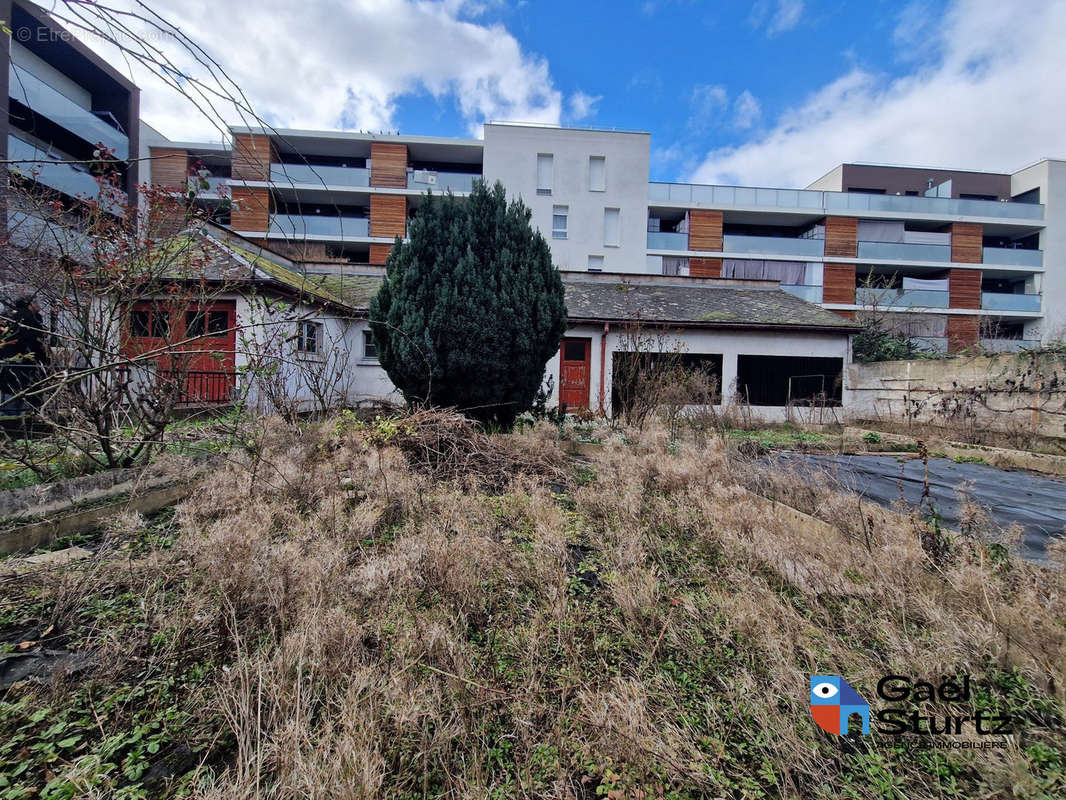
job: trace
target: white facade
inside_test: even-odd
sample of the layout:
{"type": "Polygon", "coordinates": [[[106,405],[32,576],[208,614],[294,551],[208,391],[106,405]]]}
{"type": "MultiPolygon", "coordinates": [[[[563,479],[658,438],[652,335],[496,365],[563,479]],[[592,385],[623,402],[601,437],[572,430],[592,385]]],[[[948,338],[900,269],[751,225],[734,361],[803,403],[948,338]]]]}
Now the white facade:
{"type": "Polygon", "coordinates": [[[1011,175],[1011,194],[1016,196],[1034,189],[1039,189],[1039,202],[1045,206],[1045,226],[1040,233],[1040,248],[1043,252],[1043,272],[1033,277],[1038,285],[1033,289],[1043,295],[1044,318],[1027,325],[1026,339],[1039,339],[1046,343],[1066,339],[1066,280],[1066,161],[1046,159],[1011,175]]]}
{"type": "MultiPolygon", "coordinates": [[[[848,335],[839,333],[762,331],[737,329],[716,330],[704,328],[690,328],[672,332],[656,343],[663,351],[690,354],[714,354],[722,356],[723,406],[737,402],[736,394],[738,357],[742,355],[803,356],[841,358],[845,376],[850,355],[848,335]]],[[[629,339],[617,324],[609,325],[576,325],[569,328],[564,336],[591,339],[591,354],[588,408],[611,415],[613,353],[627,351],[629,339]]],[[[557,406],[560,378],[560,362],[558,353],[546,364],[545,379],[553,377],[553,390],[548,402],[549,406],[557,406]]],[[[788,408],[775,406],[751,407],[753,417],[769,421],[785,420],[788,408]]]]}
{"type": "Polygon", "coordinates": [[[641,273],[646,271],[646,246],[650,134],[571,129],[517,124],[487,124],[484,128],[484,178],[489,185],[501,180],[510,197],[520,197],[533,212],[532,221],[550,243],[554,263],[562,270],[585,271],[590,267],[607,272],[641,273]]]}

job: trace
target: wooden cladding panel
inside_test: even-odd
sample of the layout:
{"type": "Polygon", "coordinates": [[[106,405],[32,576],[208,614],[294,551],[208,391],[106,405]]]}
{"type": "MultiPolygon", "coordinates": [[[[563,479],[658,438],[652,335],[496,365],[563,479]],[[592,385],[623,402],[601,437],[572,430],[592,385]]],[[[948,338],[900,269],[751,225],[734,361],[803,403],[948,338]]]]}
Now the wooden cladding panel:
{"type": "Polygon", "coordinates": [[[979,339],[979,318],[974,315],[949,315],[947,319],[947,328],[948,348],[949,352],[954,353],[970,349],[977,346],[979,339]]]}
{"type": "Polygon", "coordinates": [[[407,188],[407,146],[404,144],[373,142],[371,146],[370,187],[407,188]]]}
{"type": "Polygon", "coordinates": [[[234,134],[233,141],[232,164],[232,178],[242,180],[265,181],[269,179],[272,156],[272,145],[268,136],[256,134],[234,134]]]}
{"type": "Polygon", "coordinates": [[[950,269],[949,274],[949,308],[957,308],[976,309],[981,307],[981,295],[982,273],[979,269],[950,269]]]}
{"type": "Polygon", "coordinates": [[[857,258],[857,218],[845,217],[826,217],[825,222],[825,234],[824,255],[834,257],[857,258]]]}
{"type": "Polygon", "coordinates": [[[234,230],[239,231],[267,232],[269,225],[269,191],[265,188],[248,188],[233,186],[231,190],[232,203],[230,227],[234,230]]]}
{"type": "Polygon", "coordinates": [[[851,264],[833,264],[825,263],[823,269],[823,303],[853,304],[855,300],[856,276],[855,266],[851,264]]]}
{"type": "Polygon", "coordinates": [[[370,244],[369,263],[373,265],[381,265],[385,264],[386,259],[393,245],[379,244],[370,244]]]}
{"type": "Polygon", "coordinates": [[[721,252],[723,247],[723,215],[722,211],[702,210],[690,210],[689,218],[688,250],[721,252]]]}
{"type": "Polygon", "coordinates": [[[983,263],[983,230],[982,225],[974,223],[953,223],[950,227],[951,249],[951,261],[959,263],[983,263]]]}
{"type": "Polygon", "coordinates": [[[371,237],[385,237],[392,238],[396,236],[404,237],[406,233],[406,197],[399,195],[372,194],[370,200],[370,214],[369,231],[371,237]]]}
{"type": "MultiPolygon", "coordinates": [[[[689,273],[690,277],[713,278],[720,278],[722,275],[722,259],[716,258],[690,258],[689,262],[690,268],[689,273]]],[[[702,249],[711,249],[709,248],[699,248],[702,249]]]]}
{"type": "Polygon", "coordinates": [[[188,176],[188,152],[184,149],[172,148],[150,147],[152,183],[160,186],[185,188],[188,176]]]}

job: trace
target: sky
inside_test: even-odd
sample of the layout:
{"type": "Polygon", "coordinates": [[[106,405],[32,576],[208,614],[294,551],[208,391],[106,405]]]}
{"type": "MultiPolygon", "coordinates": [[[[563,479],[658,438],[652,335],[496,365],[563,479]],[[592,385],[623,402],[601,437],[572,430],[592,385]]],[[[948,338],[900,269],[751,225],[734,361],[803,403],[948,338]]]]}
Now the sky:
{"type": "MultiPolygon", "coordinates": [[[[201,48],[242,92],[248,107],[241,112],[212,95],[213,115],[206,115],[131,57],[88,35],[84,39],[142,87],[142,118],[171,139],[219,141],[225,123],[254,124],[255,116],[276,127],[386,131],[415,135],[478,137],[485,121],[520,121],[651,132],[653,180],[769,186],[805,186],[840,162],[854,161],[1013,171],[1044,157],[1066,157],[1066,0],[655,0],[571,2],[535,0],[156,0],[148,7],[134,0],[108,2],[173,25],[201,48]]],[[[207,71],[172,37],[133,16],[122,18],[130,31],[170,58],[177,72],[210,83],[207,71]]],[[[59,16],[72,15],[62,0],[49,0],[59,16]]],[[[179,76],[186,89],[197,85],[179,76]]]]}

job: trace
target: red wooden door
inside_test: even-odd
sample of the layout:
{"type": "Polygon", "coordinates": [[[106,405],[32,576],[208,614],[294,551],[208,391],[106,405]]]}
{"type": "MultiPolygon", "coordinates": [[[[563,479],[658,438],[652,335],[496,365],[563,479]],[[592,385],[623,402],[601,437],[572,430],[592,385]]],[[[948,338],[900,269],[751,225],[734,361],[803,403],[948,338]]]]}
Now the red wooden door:
{"type": "Polygon", "coordinates": [[[587,409],[589,402],[591,339],[585,338],[563,338],[560,351],[560,368],[559,393],[560,403],[570,409],[587,409]]]}

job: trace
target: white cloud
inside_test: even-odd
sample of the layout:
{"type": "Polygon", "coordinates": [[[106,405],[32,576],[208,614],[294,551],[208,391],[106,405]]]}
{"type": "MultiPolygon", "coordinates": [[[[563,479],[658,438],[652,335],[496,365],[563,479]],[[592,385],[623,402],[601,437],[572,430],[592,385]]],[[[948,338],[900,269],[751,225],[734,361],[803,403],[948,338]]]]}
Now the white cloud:
{"type": "Polygon", "coordinates": [[[693,87],[690,98],[690,114],[687,124],[690,130],[697,133],[705,131],[718,122],[718,118],[728,107],[728,94],[725,88],[717,85],[703,84],[698,84],[693,87]]]}
{"type": "Polygon", "coordinates": [[[569,99],[569,116],[572,121],[579,121],[595,115],[597,111],[596,106],[603,97],[599,95],[593,96],[579,90],[571,95],[569,99]]]}
{"type": "Polygon", "coordinates": [[[760,104],[750,91],[745,89],[734,101],[734,125],[739,128],[746,129],[751,127],[760,119],[762,111],[760,104]]]}
{"type": "Polygon", "coordinates": [[[804,10],[804,0],[777,0],[773,3],[769,0],[758,0],[752,7],[749,17],[749,21],[752,26],[759,29],[764,28],[768,37],[773,37],[796,27],[800,21],[804,10]]]}
{"type": "Polygon", "coordinates": [[[1066,125],[1066,91],[1060,77],[1066,73],[1066,4],[1061,0],[1030,0],[1022,14],[1015,5],[997,0],[956,0],[939,23],[940,35],[933,41],[929,59],[906,76],[892,79],[858,68],[851,69],[781,116],[768,131],[746,144],[712,151],[690,177],[698,182],[804,186],[840,162],[865,161],[923,164],[1005,171],[1062,150],[1066,125]]]}
{"type": "MultiPolygon", "coordinates": [[[[483,122],[493,119],[559,123],[562,110],[561,93],[554,88],[547,61],[527,52],[502,25],[477,21],[494,2],[407,0],[348,0],[341,2],[274,0],[226,0],[169,0],[154,9],[217,60],[248,98],[256,113],[278,127],[378,129],[393,129],[397,102],[402,96],[425,92],[439,100],[455,102],[471,133],[477,135],[483,122]]],[[[135,64],[131,76],[142,89],[142,118],[173,139],[219,138],[220,132],[161,80],[135,64]]],[[[203,76],[204,70],[170,41],[157,35],[151,44],[161,47],[181,69],[203,76]]],[[[228,123],[255,124],[221,101],[217,109],[228,123]]],[[[89,40],[114,66],[125,64],[114,49],[89,40]]],[[[131,0],[110,3],[148,14],[131,0]]],[[[129,23],[138,33],[150,30],[144,23],[129,23]]],[[[57,14],[70,14],[60,3],[57,14]]]]}

